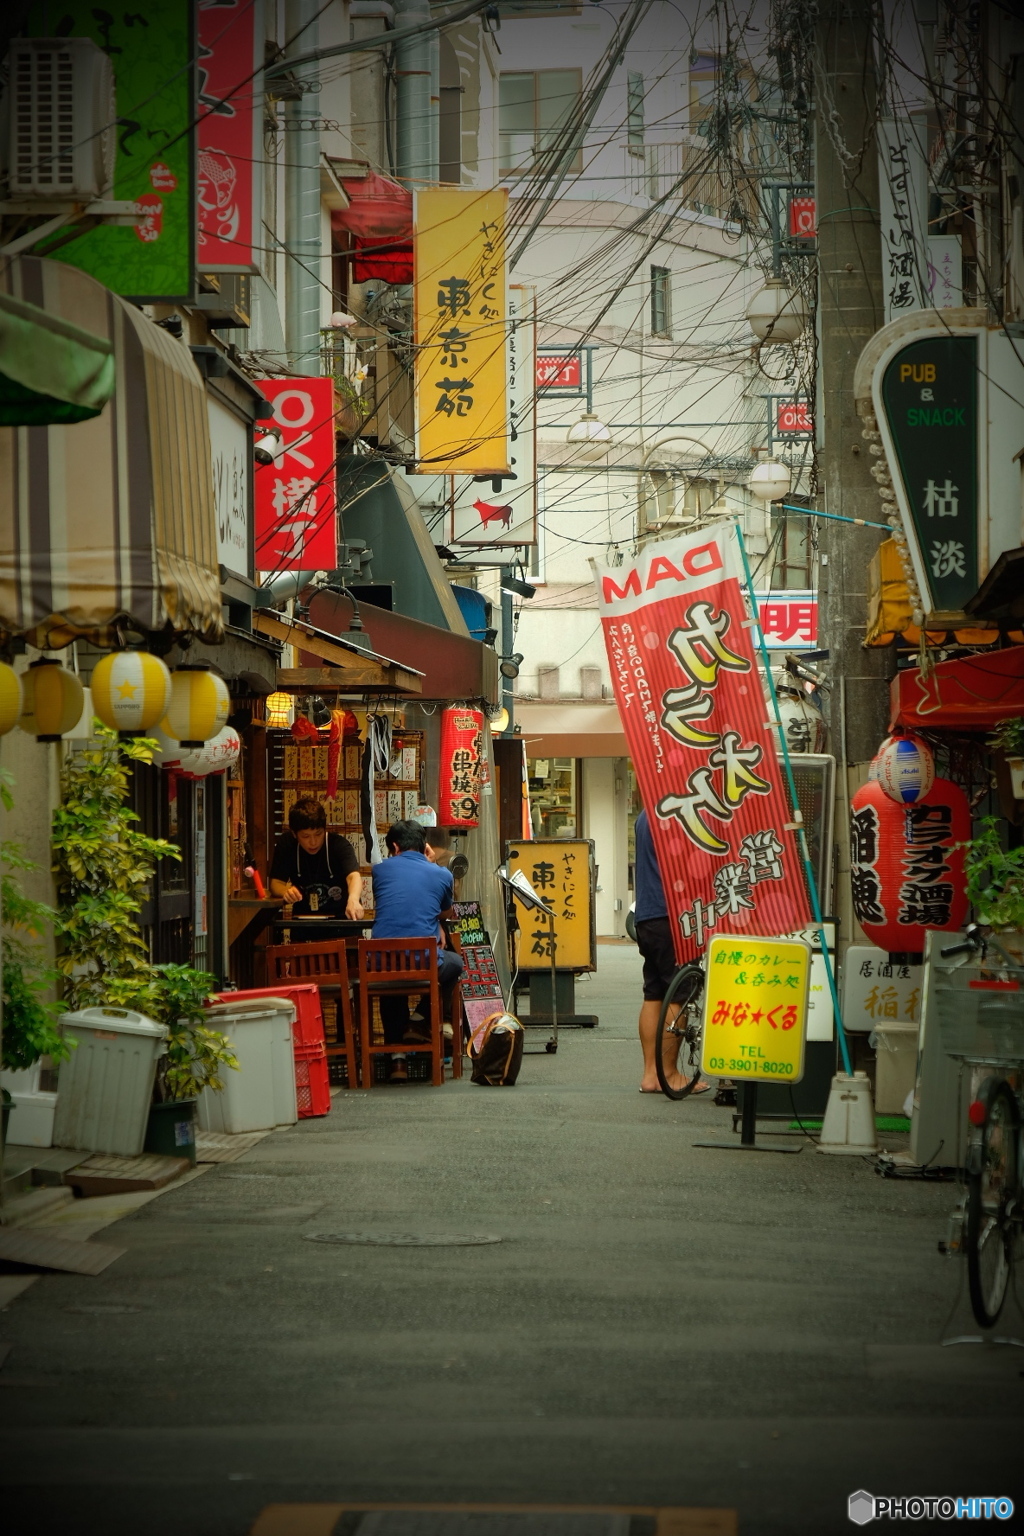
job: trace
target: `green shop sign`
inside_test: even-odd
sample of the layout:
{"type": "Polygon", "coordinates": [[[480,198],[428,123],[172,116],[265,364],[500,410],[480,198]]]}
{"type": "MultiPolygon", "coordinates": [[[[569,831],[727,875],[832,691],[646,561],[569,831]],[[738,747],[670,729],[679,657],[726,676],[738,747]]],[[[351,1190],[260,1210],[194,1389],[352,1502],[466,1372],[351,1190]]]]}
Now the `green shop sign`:
{"type": "Polygon", "coordinates": [[[978,588],[978,469],[977,338],[971,335],[934,336],[907,344],[886,366],[880,392],[912,526],[905,530],[918,549],[918,568],[926,574],[927,588],[922,594],[929,612],[958,612],[978,588]]]}
{"type": "Polygon", "coordinates": [[[24,30],[25,36],[87,36],[110,56],[116,80],[116,164],[112,198],[140,203],[146,211],[144,221],[136,227],[97,226],[55,252],[53,258],[77,266],[120,295],[137,301],[188,300],[193,294],[195,203],[193,6],[190,0],[146,0],[146,4],[105,8],[84,0],[62,0],[58,3],[32,5],[24,30]]]}

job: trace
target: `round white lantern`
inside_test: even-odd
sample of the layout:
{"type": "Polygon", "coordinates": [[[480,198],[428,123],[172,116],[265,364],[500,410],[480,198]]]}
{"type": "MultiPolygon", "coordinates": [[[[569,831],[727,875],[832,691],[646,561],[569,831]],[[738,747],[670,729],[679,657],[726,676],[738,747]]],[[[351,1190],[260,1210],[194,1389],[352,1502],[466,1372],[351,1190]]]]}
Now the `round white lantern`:
{"type": "Polygon", "coordinates": [[[915,804],[925,799],[933,786],[935,775],[934,759],[930,748],[921,738],[911,735],[892,737],[883,745],[876,757],[878,783],[888,798],[899,804],[915,804]]]}
{"type": "Polygon", "coordinates": [[[94,712],[105,725],[126,735],[141,735],[164,719],[171,699],[171,674],[161,659],[143,651],[120,651],[105,655],[94,667],[90,682],[94,712]]]}
{"type": "Polygon", "coordinates": [[[232,727],[225,727],[215,737],[196,748],[185,749],[161,730],[154,731],[153,735],[159,744],[153,760],[168,771],[174,771],[191,778],[202,778],[227,770],[238,760],[241,750],[241,742],[237,732],[232,727]]]}
{"type": "Polygon", "coordinates": [[[758,339],[767,344],[792,343],[801,335],[806,322],[807,312],[803,294],[799,289],[792,289],[781,279],[771,278],[753,297],[747,307],[746,315],[751,328],[758,339]]]}
{"type": "Polygon", "coordinates": [[[230,709],[230,697],[224,680],[206,667],[181,666],[171,674],[171,699],[160,728],[186,749],[200,747],[217,735],[225,727],[230,709]]]}
{"type": "Polygon", "coordinates": [[[827,725],[821,712],[808,696],[795,690],[780,688],[778,692],[779,712],[789,753],[819,753],[824,751],[827,739],[827,725]]]}
{"type": "Polygon", "coordinates": [[[791,471],[787,465],[777,460],[768,459],[757,464],[751,472],[748,481],[748,487],[753,495],[764,501],[774,501],[783,499],[790,493],[792,481],[791,471]]]}

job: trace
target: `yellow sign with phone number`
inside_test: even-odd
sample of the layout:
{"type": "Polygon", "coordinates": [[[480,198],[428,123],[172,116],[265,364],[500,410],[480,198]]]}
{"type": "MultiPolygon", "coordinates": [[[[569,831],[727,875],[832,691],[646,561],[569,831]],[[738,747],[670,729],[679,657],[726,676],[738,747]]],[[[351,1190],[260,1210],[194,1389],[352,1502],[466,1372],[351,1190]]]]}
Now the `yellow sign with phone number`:
{"type": "Polygon", "coordinates": [[[812,949],[803,941],[750,936],[716,935],[710,941],[706,956],[705,1003],[701,1066],[706,1075],[753,1081],[796,1083],[803,1077],[812,949]]]}

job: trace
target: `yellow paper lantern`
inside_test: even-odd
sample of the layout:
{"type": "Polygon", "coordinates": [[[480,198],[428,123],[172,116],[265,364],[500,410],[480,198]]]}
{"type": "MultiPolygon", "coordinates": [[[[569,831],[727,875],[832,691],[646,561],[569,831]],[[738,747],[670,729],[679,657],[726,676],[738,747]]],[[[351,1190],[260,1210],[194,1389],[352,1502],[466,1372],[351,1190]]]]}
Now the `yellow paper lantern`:
{"type": "Polygon", "coordinates": [[[266,726],[271,729],[283,729],[289,727],[292,722],[293,702],[291,694],[281,691],[277,691],[268,695],[265,700],[266,718],[266,726]]]}
{"type": "Polygon", "coordinates": [[[91,684],[94,712],[105,725],[125,735],[139,735],[157,725],[164,717],[170,704],[172,687],[170,671],[159,658],[142,651],[112,652],[102,658],[93,669],[91,684]]]}
{"type": "Polygon", "coordinates": [[[186,748],[201,746],[221,731],[225,725],[230,711],[230,697],[224,680],[206,667],[182,666],[171,673],[171,699],[160,727],[166,734],[186,748]]]}
{"type": "Polygon", "coordinates": [[[20,678],[11,666],[5,663],[0,663],[0,735],[6,734],[16,725],[23,710],[23,692],[20,678]]]}
{"type": "Polygon", "coordinates": [[[82,714],[84,702],[84,689],[78,678],[55,661],[43,659],[33,663],[23,677],[23,706],[18,726],[39,741],[56,741],[77,724],[82,714]]]}

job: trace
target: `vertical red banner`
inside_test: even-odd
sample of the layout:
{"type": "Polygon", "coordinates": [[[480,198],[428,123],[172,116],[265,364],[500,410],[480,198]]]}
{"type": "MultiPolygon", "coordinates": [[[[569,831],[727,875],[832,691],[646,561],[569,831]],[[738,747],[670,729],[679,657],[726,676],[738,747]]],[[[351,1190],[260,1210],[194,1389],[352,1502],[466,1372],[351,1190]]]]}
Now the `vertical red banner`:
{"type": "Polygon", "coordinates": [[[257,466],[255,474],[255,565],[262,573],[295,570],[335,569],[337,563],[334,388],[331,378],[299,377],[256,381],[273,408],[273,420],[263,425],[279,434],[280,446],[273,463],[257,466]]]}
{"type": "Polygon", "coordinates": [[[752,632],[740,584],[735,533],[729,528],[651,544],[632,562],[617,568],[595,567],[600,610],[618,708],[646,808],[681,962],[702,952],[712,930],[772,936],[793,932],[812,922],[786,790],[752,642],[752,632]]]}
{"type": "Polygon", "coordinates": [[[197,0],[198,79],[197,104],[197,264],[200,271],[259,270],[257,229],[260,179],[262,172],[262,111],[256,109],[263,96],[262,76],[255,73],[262,67],[262,0],[197,0]]]}
{"type": "Polygon", "coordinates": [[[438,814],[438,825],[448,828],[473,828],[478,825],[481,781],[483,719],[482,710],[455,707],[444,710],[441,727],[438,814]]]}

